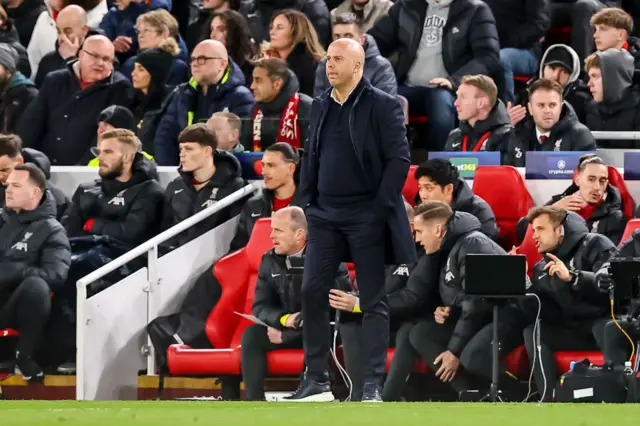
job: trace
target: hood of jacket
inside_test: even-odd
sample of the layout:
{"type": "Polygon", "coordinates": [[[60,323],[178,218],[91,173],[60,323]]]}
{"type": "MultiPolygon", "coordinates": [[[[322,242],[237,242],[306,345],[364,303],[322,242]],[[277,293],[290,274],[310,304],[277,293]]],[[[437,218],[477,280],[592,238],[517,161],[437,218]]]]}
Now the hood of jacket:
{"type": "Polygon", "coordinates": [[[261,102],[257,102],[256,106],[262,111],[265,116],[274,115],[281,115],[288,103],[290,98],[297,92],[298,92],[300,87],[298,79],[294,72],[288,69],[288,76],[281,89],[274,99],[270,102],[266,103],[261,102]]]}
{"type": "Polygon", "coordinates": [[[35,87],[35,85],[33,81],[22,74],[21,72],[17,71],[11,78],[9,82],[8,89],[12,89],[16,87],[23,86],[31,86],[35,87]]]}
{"type": "Polygon", "coordinates": [[[603,91],[603,103],[610,104],[620,101],[624,96],[626,91],[632,86],[635,66],[633,56],[626,50],[609,49],[605,51],[594,53],[599,57],[601,67],[603,91]]]}
{"type": "Polygon", "coordinates": [[[459,127],[463,134],[469,134],[473,133],[478,134],[483,134],[503,125],[509,125],[511,121],[504,104],[501,100],[498,100],[491,111],[488,117],[484,120],[480,120],[476,122],[474,127],[471,127],[467,121],[461,121],[459,127]]]}
{"type": "Polygon", "coordinates": [[[453,194],[453,202],[451,207],[455,211],[464,211],[468,210],[468,206],[473,202],[474,195],[470,187],[463,178],[458,178],[458,181],[455,187],[453,194]]]}
{"type": "MultiPolygon", "coordinates": [[[[210,85],[207,96],[212,96],[215,98],[223,98],[228,93],[236,89],[237,87],[245,85],[245,78],[243,72],[233,60],[229,56],[229,64],[227,69],[221,80],[218,84],[210,85]]],[[[192,78],[189,84],[193,87],[198,87],[197,82],[192,78]]]]}
{"type": "Polygon", "coordinates": [[[30,148],[24,148],[21,153],[22,156],[25,163],[32,163],[36,165],[39,169],[43,171],[47,180],[49,180],[51,173],[50,174],[51,164],[49,158],[43,153],[37,150],[30,148]]]}
{"type": "Polygon", "coordinates": [[[115,179],[101,179],[100,183],[103,190],[106,194],[113,194],[147,181],[159,179],[156,164],[140,153],[137,153],[134,161],[132,178],[126,182],[121,182],[115,179]]]}
{"type": "MultiPolygon", "coordinates": [[[[549,53],[551,51],[555,49],[563,49],[568,52],[572,59],[572,64],[573,70],[570,76],[567,84],[573,83],[578,80],[582,66],[577,52],[573,49],[567,45],[563,44],[555,44],[550,46],[544,53],[539,64],[544,64],[549,53]]],[[[543,78],[544,70],[544,66],[540,65],[539,78],[543,78]]]]}
{"type": "Polygon", "coordinates": [[[0,33],[0,43],[12,44],[16,43],[20,43],[19,39],[19,35],[17,30],[14,24],[12,19],[8,19],[6,23],[6,29],[0,33]]]}
{"type": "Polygon", "coordinates": [[[440,252],[443,253],[448,253],[453,247],[459,239],[474,231],[480,231],[481,227],[480,221],[474,215],[464,212],[456,211],[447,224],[447,231],[441,245],[440,252]]]}
{"type": "MultiPolygon", "coordinates": [[[[242,176],[242,169],[241,164],[237,158],[231,153],[224,151],[216,150],[213,159],[216,170],[213,176],[209,182],[212,186],[222,186],[228,181],[242,176]]],[[[181,166],[178,170],[179,174],[189,187],[192,185],[193,174],[190,172],[184,172],[181,166]]]]}
{"type": "Polygon", "coordinates": [[[551,253],[555,254],[560,260],[566,260],[570,258],[583,238],[590,232],[583,218],[574,212],[568,212],[568,213],[563,223],[564,229],[564,236],[562,241],[551,253]]]}
{"type": "MultiPolygon", "coordinates": [[[[603,204],[606,206],[607,210],[622,210],[622,201],[620,193],[618,189],[612,185],[610,183],[607,187],[605,194],[605,199],[603,204]]],[[[576,193],[579,191],[579,187],[573,182],[563,193],[552,197],[552,202],[556,202],[565,197],[576,193]]]]}
{"type": "Polygon", "coordinates": [[[56,217],[57,208],[54,196],[52,194],[49,190],[46,190],[44,195],[40,203],[36,209],[29,211],[23,210],[18,213],[11,209],[6,208],[1,210],[5,222],[9,224],[17,222],[21,224],[27,224],[41,220],[56,217]]]}

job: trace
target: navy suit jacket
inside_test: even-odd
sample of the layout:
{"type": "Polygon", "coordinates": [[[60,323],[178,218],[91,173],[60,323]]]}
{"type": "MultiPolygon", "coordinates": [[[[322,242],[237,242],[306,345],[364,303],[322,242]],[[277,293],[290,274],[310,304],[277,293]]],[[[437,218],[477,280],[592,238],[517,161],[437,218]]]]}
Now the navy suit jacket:
{"type": "MultiPolygon", "coordinates": [[[[401,106],[396,98],[373,87],[368,80],[363,78],[363,87],[359,93],[354,92],[355,99],[349,120],[351,140],[360,164],[356,165],[339,165],[339,167],[362,167],[366,175],[378,189],[373,202],[373,207],[376,213],[386,220],[386,264],[414,263],[418,260],[402,196],[402,189],[406,179],[410,165],[410,153],[404,122],[404,114],[401,106]]],[[[330,89],[314,100],[309,121],[309,136],[302,162],[300,188],[304,206],[314,203],[317,196],[319,161],[318,141],[330,101],[330,89]]]]}

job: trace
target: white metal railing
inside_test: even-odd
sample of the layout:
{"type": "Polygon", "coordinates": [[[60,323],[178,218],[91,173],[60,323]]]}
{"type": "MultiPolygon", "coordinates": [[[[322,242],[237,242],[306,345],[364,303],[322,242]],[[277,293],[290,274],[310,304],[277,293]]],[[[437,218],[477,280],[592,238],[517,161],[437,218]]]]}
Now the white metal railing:
{"type": "Polygon", "coordinates": [[[601,140],[605,139],[614,140],[640,140],[640,131],[590,131],[596,140],[601,140]]]}
{"type": "MultiPolygon", "coordinates": [[[[158,254],[158,246],[198,223],[245,197],[262,188],[262,181],[249,184],[224,198],[215,204],[179,223],[82,278],[76,282],[77,292],[76,357],[76,400],[84,400],[84,367],[85,363],[83,347],[85,338],[84,333],[85,324],[87,320],[85,312],[85,303],[87,299],[87,286],[142,255],[148,254],[147,264],[148,274],[148,284],[145,288],[148,294],[153,293],[158,284],[157,268],[158,254]]],[[[145,354],[147,358],[147,375],[155,375],[155,356],[151,340],[147,338],[149,351],[145,354]]],[[[148,303],[147,309],[149,321],[154,319],[156,310],[153,297],[147,297],[148,303]]]]}

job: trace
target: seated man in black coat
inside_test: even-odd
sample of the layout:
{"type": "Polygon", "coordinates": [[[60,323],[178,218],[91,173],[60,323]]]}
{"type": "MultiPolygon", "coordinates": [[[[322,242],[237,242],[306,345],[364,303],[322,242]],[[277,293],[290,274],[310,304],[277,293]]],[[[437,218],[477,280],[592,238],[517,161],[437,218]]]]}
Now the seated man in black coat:
{"type": "MultiPolygon", "coordinates": [[[[540,326],[540,348],[535,343],[534,327],[539,303],[533,298],[507,305],[500,314],[499,336],[501,356],[505,356],[522,343],[523,337],[535,382],[542,401],[551,401],[557,375],[556,364],[553,353],[557,351],[573,351],[596,350],[601,347],[603,332],[609,312],[608,294],[600,290],[595,279],[596,273],[615,251],[615,247],[608,238],[588,231],[585,221],[578,214],[553,206],[545,206],[532,209],[528,216],[534,231],[534,239],[538,252],[546,256],[534,266],[530,287],[527,291],[538,295],[541,301],[540,326]],[[533,366],[534,354],[536,362],[533,366]]],[[[479,376],[491,379],[491,355],[492,325],[488,325],[474,337],[473,346],[475,350],[468,358],[462,361],[467,370],[479,376]]],[[[502,389],[512,390],[519,386],[516,378],[502,369],[500,383],[502,389]]]]}
{"type": "Polygon", "coordinates": [[[491,307],[483,302],[465,297],[465,258],[467,254],[506,254],[504,250],[482,232],[479,220],[471,214],[453,211],[449,205],[441,201],[428,201],[415,208],[414,227],[417,241],[424,247],[426,254],[418,263],[410,278],[420,278],[424,293],[428,300],[426,309],[436,306],[434,311],[424,312],[425,318],[414,325],[409,334],[409,341],[413,356],[394,357],[383,393],[387,400],[398,400],[402,392],[402,382],[410,374],[415,356],[420,356],[430,369],[444,383],[448,383],[458,394],[472,387],[470,378],[460,367],[461,359],[466,358],[466,352],[473,349],[468,344],[474,335],[491,320],[491,307]],[[429,312],[433,312],[433,318],[429,318],[429,312]]]}
{"type": "Polygon", "coordinates": [[[553,81],[544,79],[538,79],[529,87],[529,97],[528,110],[532,118],[525,120],[516,126],[516,137],[512,138],[508,150],[506,164],[521,167],[525,166],[526,151],[592,151],[596,149],[596,141],[586,126],[579,122],[571,106],[563,101],[563,89],[561,85],[553,81]]]}
{"type": "Polygon", "coordinates": [[[297,192],[297,184],[299,175],[300,155],[291,145],[283,142],[278,142],[266,149],[262,159],[265,189],[259,194],[248,200],[242,209],[235,236],[230,244],[230,251],[238,250],[245,246],[248,242],[255,224],[258,219],[265,217],[269,217],[275,212],[290,205],[303,207],[297,192]]]}
{"type": "Polygon", "coordinates": [[[42,153],[33,149],[27,148],[22,149],[22,143],[18,135],[6,134],[8,135],[0,135],[0,208],[4,206],[6,182],[9,175],[16,165],[27,163],[32,163],[42,170],[45,175],[46,180],[46,187],[52,194],[56,207],[56,218],[60,220],[67,208],[70,201],[65,194],[50,181],[50,163],[48,158],[42,153]]]}
{"type": "MultiPolygon", "coordinates": [[[[199,123],[185,128],[180,134],[178,138],[180,149],[180,167],[177,171],[181,174],[167,186],[165,193],[165,200],[163,226],[165,230],[212,205],[243,187],[245,183],[241,175],[241,167],[239,161],[230,153],[216,150],[217,146],[217,140],[214,132],[203,123],[199,123]]],[[[231,207],[222,210],[179,235],[176,242],[181,245],[196,238],[239,214],[245,200],[234,203],[231,207]]]]}
{"type": "MultiPolygon", "coordinates": [[[[580,158],[577,168],[578,173],[574,182],[561,194],[556,195],[546,204],[555,206],[567,211],[573,211],[583,217],[590,232],[601,234],[607,237],[616,245],[620,242],[626,226],[627,219],[622,209],[622,203],[619,190],[608,182],[608,167],[600,157],[595,154],[586,154],[580,158]]],[[[529,224],[527,218],[522,218],[517,225],[517,232],[519,240],[523,239],[529,224]]]]}
{"type": "Polygon", "coordinates": [[[62,220],[69,237],[76,237],[88,235],[106,236],[126,249],[131,249],[159,233],[162,215],[163,190],[157,179],[156,165],[139,153],[140,142],[133,132],[125,129],[116,129],[103,133],[99,138],[97,153],[99,161],[99,174],[101,178],[89,183],[80,185],[73,196],[71,205],[62,220]]]}
{"type": "MultiPolygon", "coordinates": [[[[249,326],[243,333],[241,348],[241,363],[243,380],[245,384],[245,395],[247,400],[265,400],[264,381],[267,375],[267,353],[280,348],[302,348],[301,314],[301,295],[302,276],[292,277],[288,265],[288,259],[294,257],[304,257],[307,240],[307,223],[304,213],[300,207],[286,207],[273,214],[271,225],[271,238],[275,246],[263,256],[258,273],[253,304],[253,314],[268,327],[257,324],[249,326]]],[[[337,273],[335,286],[342,289],[350,287],[349,278],[346,266],[342,264],[337,273]]],[[[328,396],[333,401],[333,395],[328,391],[328,396]]]]}
{"type": "Polygon", "coordinates": [[[417,168],[415,174],[419,187],[419,198],[422,203],[433,200],[442,201],[450,205],[453,210],[469,213],[475,216],[481,222],[481,231],[496,241],[499,236],[499,232],[494,214],[490,206],[481,198],[474,194],[464,179],[459,177],[458,168],[445,159],[436,159],[426,161],[417,168]]]}
{"type": "Polygon", "coordinates": [[[307,137],[309,115],[311,111],[312,98],[300,92],[300,86],[296,74],[288,68],[286,62],[277,58],[264,58],[254,63],[253,78],[251,87],[256,103],[251,119],[244,119],[241,135],[242,145],[253,152],[262,151],[276,142],[286,142],[297,148],[302,147],[307,137]]]}
{"type": "MultiPolygon", "coordinates": [[[[588,85],[594,100],[587,105],[585,125],[592,131],[640,131],[640,89],[635,72],[634,59],[627,50],[609,49],[608,50],[592,54],[585,61],[585,69],[589,76],[588,85]]],[[[640,147],[640,142],[631,140],[599,140],[597,145],[601,148],[616,148],[627,149],[640,147]]]]}
{"type": "Polygon", "coordinates": [[[460,122],[459,127],[450,133],[445,146],[445,151],[461,151],[465,152],[490,151],[500,152],[502,163],[506,162],[506,156],[511,140],[516,136],[505,106],[502,101],[497,98],[497,87],[491,78],[483,75],[464,76],[457,91],[457,98],[454,104],[456,108],[460,122]]]}
{"type": "Polygon", "coordinates": [[[69,268],[71,255],[69,243],[64,229],[55,218],[56,208],[53,196],[46,188],[46,180],[43,172],[32,164],[20,164],[15,167],[7,179],[6,207],[0,211],[0,328],[16,328],[20,333],[16,350],[16,360],[18,369],[26,380],[43,379],[43,371],[33,358],[42,337],[43,331],[48,321],[51,307],[51,292],[55,292],[64,285],[69,268]]]}

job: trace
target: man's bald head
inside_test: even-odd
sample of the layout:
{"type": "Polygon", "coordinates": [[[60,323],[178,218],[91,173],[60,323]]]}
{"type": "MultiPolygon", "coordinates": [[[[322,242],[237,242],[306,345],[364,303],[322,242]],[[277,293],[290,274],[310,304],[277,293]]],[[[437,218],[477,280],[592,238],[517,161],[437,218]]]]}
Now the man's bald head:
{"type": "Polygon", "coordinates": [[[62,9],[59,13],[56,22],[61,27],[60,19],[66,24],[68,22],[72,22],[76,25],[82,26],[87,25],[87,14],[85,10],[81,7],[77,5],[69,5],[62,9]]]}
{"type": "Polygon", "coordinates": [[[276,211],[271,218],[271,238],[274,244],[275,253],[282,255],[293,255],[302,251],[306,245],[307,237],[307,222],[304,212],[300,207],[294,206],[289,206],[276,211]]]}
{"type": "Polygon", "coordinates": [[[111,54],[112,58],[115,53],[115,49],[113,44],[110,39],[103,35],[92,35],[85,40],[84,47],[86,49],[96,49],[91,51],[97,53],[98,53],[102,56],[107,56],[111,54]]]}
{"type": "Polygon", "coordinates": [[[361,44],[352,39],[343,38],[335,41],[329,46],[327,53],[326,74],[329,81],[339,94],[343,92],[346,95],[362,80],[365,57],[364,49],[361,44]]]}
{"type": "Polygon", "coordinates": [[[107,37],[100,35],[95,35],[87,38],[79,52],[79,76],[84,82],[93,83],[106,79],[113,72],[113,63],[115,55],[115,50],[113,44],[107,37]]]}
{"type": "Polygon", "coordinates": [[[226,47],[220,42],[216,40],[204,40],[195,47],[191,55],[191,69],[194,79],[198,82],[201,87],[208,86],[214,84],[218,84],[223,77],[229,63],[228,55],[226,47]]]}

